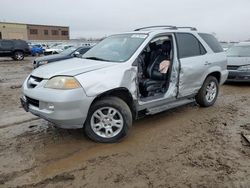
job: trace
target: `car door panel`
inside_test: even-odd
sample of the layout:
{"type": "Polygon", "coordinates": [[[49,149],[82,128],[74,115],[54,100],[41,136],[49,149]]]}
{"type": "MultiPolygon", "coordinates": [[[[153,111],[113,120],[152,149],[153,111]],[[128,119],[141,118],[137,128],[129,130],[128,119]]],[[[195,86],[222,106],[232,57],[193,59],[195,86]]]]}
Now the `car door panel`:
{"type": "Polygon", "coordinates": [[[179,98],[191,95],[197,92],[201,86],[203,82],[203,77],[204,73],[208,66],[212,65],[210,64],[212,63],[207,60],[206,52],[207,53],[206,49],[204,47],[197,38],[197,37],[192,34],[188,33],[176,33],[176,38],[178,49],[177,49],[180,66],[179,79],[178,87],[179,86],[178,96],[179,98]]]}
{"type": "Polygon", "coordinates": [[[202,55],[204,56],[198,56],[180,59],[180,72],[179,89],[179,93],[178,97],[182,97],[190,95],[198,91],[200,88],[203,82],[204,73],[207,68],[207,67],[211,65],[210,62],[207,61],[206,56],[202,55]]]}

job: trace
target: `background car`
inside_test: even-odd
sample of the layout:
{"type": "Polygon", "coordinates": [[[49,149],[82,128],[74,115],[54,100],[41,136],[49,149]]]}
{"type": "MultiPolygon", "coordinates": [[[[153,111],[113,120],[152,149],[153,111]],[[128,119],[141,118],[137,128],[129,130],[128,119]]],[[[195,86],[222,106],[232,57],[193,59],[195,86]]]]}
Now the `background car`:
{"type": "Polygon", "coordinates": [[[226,51],[235,44],[232,43],[224,42],[220,42],[221,45],[224,51],[226,51]]]}
{"type": "Polygon", "coordinates": [[[29,55],[30,53],[30,49],[27,42],[22,40],[0,40],[0,57],[10,57],[14,59],[15,60],[19,61],[23,60],[25,55],[29,55]]]}
{"type": "Polygon", "coordinates": [[[69,48],[74,46],[75,45],[67,44],[63,44],[55,46],[52,48],[45,49],[44,54],[45,55],[58,54],[69,48]]]}
{"type": "Polygon", "coordinates": [[[40,45],[30,45],[30,52],[32,56],[36,56],[41,55],[44,53],[44,50],[42,46],[40,45]]]}
{"type": "Polygon", "coordinates": [[[62,60],[69,59],[75,57],[80,57],[90,49],[92,47],[88,47],[84,46],[85,47],[71,47],[64,51],[59,54],[50,55],[37,58],[34,60],[33,65],[34,69],[42,65],[57,61],[62,60]]]}
{"type": "Polygon", "coordinates": [[[228,49],[227,53],[228,59],[228,64],[227,68],[229,71],[229,75],[227,81],[237,81],[241,82],[245,81],[246,82],[250,82],[250,42],[243,42],[245,43],[240,43],[235,45],[229,49],[228,49]]]}

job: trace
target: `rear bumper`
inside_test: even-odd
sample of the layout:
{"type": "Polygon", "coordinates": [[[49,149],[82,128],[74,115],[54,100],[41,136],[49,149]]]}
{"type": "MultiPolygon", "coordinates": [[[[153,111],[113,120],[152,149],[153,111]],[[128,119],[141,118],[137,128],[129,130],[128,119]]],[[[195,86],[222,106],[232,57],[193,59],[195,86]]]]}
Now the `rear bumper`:
{"type": "Polygon", "coordinates": [[[31,55],[31,51],[29,50],[25,50],[24,53],[25,56],[27,56],[31,55]]]}
{"type": "Polygon", "coordinates": [[[229,75],[228,76],[227,81],[232,82],[250,82],[250,72],[236,71],[229,71],[229,75]]]}
{"type": "Polygon", "coordinates": [[[229,70],[225,70],[221,72],[221,76],[220,83],[221,85],[224,84],[228,77],[229,72],[227,71],[229,70]]]}

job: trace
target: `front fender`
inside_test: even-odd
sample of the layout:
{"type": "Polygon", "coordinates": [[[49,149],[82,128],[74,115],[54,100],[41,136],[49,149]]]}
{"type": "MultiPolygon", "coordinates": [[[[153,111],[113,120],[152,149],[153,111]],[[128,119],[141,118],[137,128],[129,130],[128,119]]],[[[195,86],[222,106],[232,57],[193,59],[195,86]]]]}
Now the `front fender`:
{"type": "Polygon", "coordinates": [[[77,75],[76,78],[80,83],[84,89],[86,93],[86,95],[92,97],[97,96],[107,91],[118,88],[126,88],[131,94],[134,99],[136,98],[137,90],[136,84],[137,74],[137,67],[129,66],[125,64],[123,64],[123,65],[105,68],[90,72],[84,73],[80,75],[77,75]]]}

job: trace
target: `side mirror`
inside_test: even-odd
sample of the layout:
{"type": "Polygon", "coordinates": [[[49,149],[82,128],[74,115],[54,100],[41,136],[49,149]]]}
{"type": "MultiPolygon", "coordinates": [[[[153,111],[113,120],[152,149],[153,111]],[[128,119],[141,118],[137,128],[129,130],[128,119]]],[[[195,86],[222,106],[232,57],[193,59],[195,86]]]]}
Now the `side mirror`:
{"type": "Polygon", "coordinates": [[[75,57],[79,57],[80,55],[81,54],[77,51],[75,52],[74,52],[73,56],[75,57]]]}

